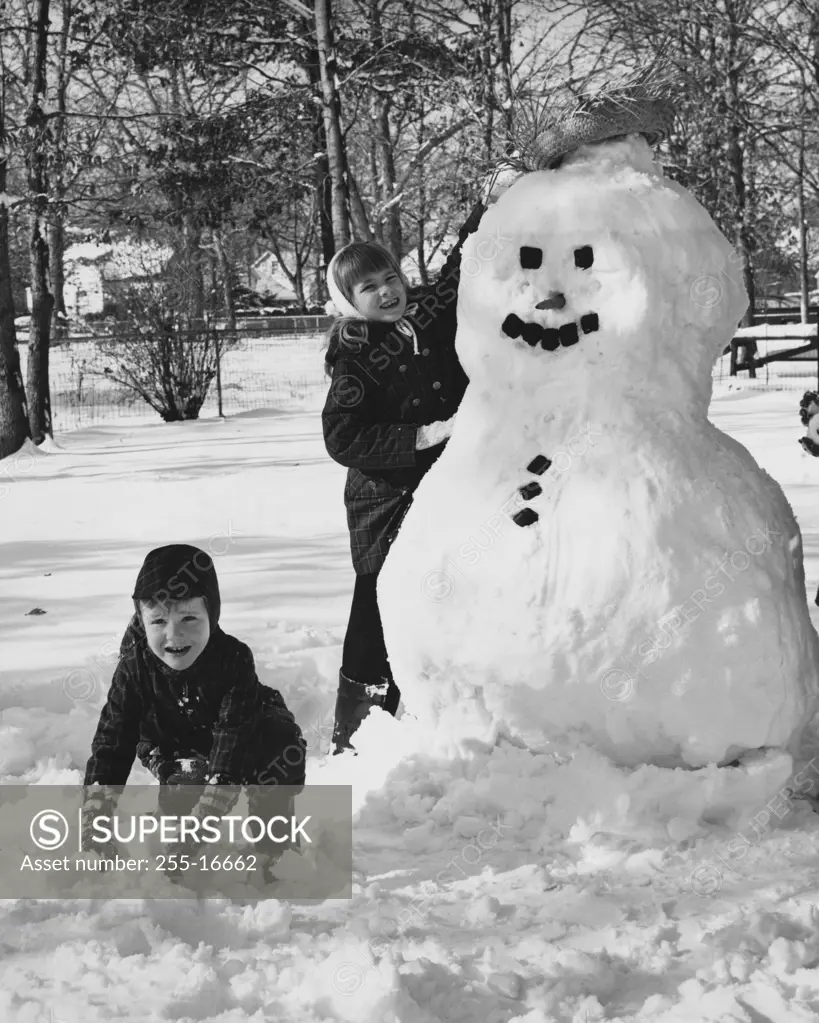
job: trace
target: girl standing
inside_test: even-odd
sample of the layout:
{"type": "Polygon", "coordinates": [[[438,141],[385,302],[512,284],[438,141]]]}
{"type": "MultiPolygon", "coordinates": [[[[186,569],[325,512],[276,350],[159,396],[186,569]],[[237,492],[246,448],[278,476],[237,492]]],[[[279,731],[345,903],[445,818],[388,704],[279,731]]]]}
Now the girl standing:
{"type": "MultiPolygon", "coordinates": [[[[331,328],[325,364],[333,380],[323,412],[324,438],[329,455],[349,470],[344,495],[356,580],[340,670],[333,739],[335,754],[350,747],[350,738],[373,705],[395,714],[401,697],[390,670],[376,597],[377,577],[418,484],[443,451],[468,380],[455,354],[456,308],[462,242],[478,225],[486,206],[478,204],[469,216],[435,284],[412,294],[397,262],[387,250],[375,243],[351,243],[335,255],[328,268],[328,289],[341,316],[331,328]]],[[[497,174],[487,190],[489,202],[497,174]]]]}

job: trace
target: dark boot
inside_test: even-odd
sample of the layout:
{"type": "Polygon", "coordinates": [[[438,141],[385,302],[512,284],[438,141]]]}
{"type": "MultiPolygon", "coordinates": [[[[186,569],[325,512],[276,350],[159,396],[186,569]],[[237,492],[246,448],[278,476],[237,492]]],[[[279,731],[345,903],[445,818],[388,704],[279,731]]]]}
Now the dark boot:
{"type": "Polygon", "coordinates": [[[349,678],[340,670],[336,705],[333,737],[334,755],[342,752],[347,749],[355,749],[349,741],[372,707],[379,707],[394,716],[400,700],[400,692],[392,679],[383,679],[380,684],[370,685],[349,678]]]}

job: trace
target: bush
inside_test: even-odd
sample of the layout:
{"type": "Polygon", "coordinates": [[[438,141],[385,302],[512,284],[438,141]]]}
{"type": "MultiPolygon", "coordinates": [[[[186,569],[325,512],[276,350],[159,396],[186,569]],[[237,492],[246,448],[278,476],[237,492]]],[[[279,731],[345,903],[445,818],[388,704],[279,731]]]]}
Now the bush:
{"type": "Polygon", "coordinates": [[[99,342],[99,348],[107,363],[104,370],[106,376],[130,389],[160,414],[165,422],[197,419],[215,374],[221,347],[230,342],[224,334],[208,327],[203,318],[195,319],[189,314],[184,290],[173,278],[160,281],[150,281],[129,290],[123,298],[128,313],[129,331],[126,336],[99,342]]]}
{"type": "Polygon", "coordinates": [[[165,422],[197,419],[215,374],[219,353],[218,346],[225,341],[216,331],[193,331],[186,334],[159,335],[141,334],[98,343],[103,355],[114,364],[106,366],[104,372],[107,377],[129,388],[159,413],[165,422]]]}

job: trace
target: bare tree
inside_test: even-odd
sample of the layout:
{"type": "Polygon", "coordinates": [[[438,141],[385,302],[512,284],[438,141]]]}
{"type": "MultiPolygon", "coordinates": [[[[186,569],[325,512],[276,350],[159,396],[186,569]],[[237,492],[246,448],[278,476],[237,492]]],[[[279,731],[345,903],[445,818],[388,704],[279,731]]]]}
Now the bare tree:
{"type": "Polygon", "coordinates": [[[333,231],[336,248],[345,245],[350,241],[349,193],[347,179],[347,161],[341,121],[341,105],[338,87],[336,59],[333,34],[333,25],[330,0],[315,0],[315,27],[321,86],[322,107],[327,148],[328,168],[330,179],[333,231]]]}
{"type": "Polygon", "coordinates": [[[65,314],[63,253],[64,246],[65,197],[68,189],[66,161],[67,109],[67,93],[70,74],[68,55],[68,43],[74,9],[72,0],[61,0],[61,16],[55,56],[54,91],[53,147],[56,159],[52,160],[52,183],[54,191],[54,199],[48,220],[49,282],[53,301],[51,331],[57,337],[63,326],[65,314]]]}
{"type": "Polygon", "coordinates": [[[0,198],[0,237],[0,459],[16,452],[30,433],[28,424],[26,403],[16,339],[9,253],[9,223],[7,193],[7,159],[5,121],[5,69],[0,55],[0,198]]]}
{"type": "Polygon", "coordinates": [[[53,297],[49,289],[49,259],[47,232],[49,183],[48,176],[48,119],[44,108],[46,97],[46,67],[50,18],[50,0],[35,0],[31,26],[34,39],[31,67],[30,98],[25,120],[27,136],[25,149],[29,207],[29,254],[31,311],[26,388],[29,406],[29,421],[32,439],[39,445],[52,432],[48,362],[53,297]]]}

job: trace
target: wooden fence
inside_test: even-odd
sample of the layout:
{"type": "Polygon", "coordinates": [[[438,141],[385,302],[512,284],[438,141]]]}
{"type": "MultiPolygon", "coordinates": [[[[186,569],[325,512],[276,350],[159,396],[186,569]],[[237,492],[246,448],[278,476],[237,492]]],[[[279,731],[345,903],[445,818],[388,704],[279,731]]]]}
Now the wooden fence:
{"type": "MultiPolygon", "coordinates": [[[[783,362],[813,362],[816,367],[817,386],[819,386],[819,318],[814,326],[814,336],[808,340],[803,333],[784,334],[772,338],[763,328],[757,332],[750,330],[745,331],[742,336],[735,337],[724,351],[722,355],[730,355],[730,376],[736,376],[739,372],[747,371],[750,378],[756,378],[756,370],[770,363],[783,362]],[[792,342],[796,347],[786,347],[764,355],[758,355],[758,344],[762,341],[774,342],[787,344],[792,342]]],[[[760,329],[766,325],[760,324],[760,329]]]]}

